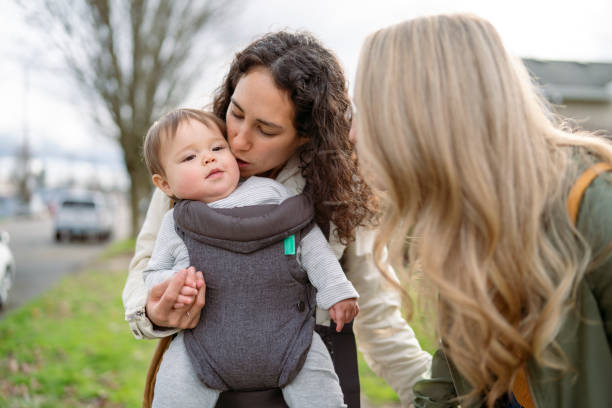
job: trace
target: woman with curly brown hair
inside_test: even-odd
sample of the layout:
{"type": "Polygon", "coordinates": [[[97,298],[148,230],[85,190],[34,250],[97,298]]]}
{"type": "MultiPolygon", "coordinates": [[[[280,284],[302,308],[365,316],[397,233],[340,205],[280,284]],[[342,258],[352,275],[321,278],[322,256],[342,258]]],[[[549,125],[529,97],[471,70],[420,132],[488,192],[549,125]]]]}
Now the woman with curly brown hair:
{"type": "MultiPolygon", "coordinates": [[[[296,194],[304,191],[315,202],[315,219],[323,231],[328,231],[329,241],[348,278],[360,294],[360,313],[353,324],[361,350],[374,370],[385,378],[406,405],[412,401],[412,386],[426,371],[431,359],[428,353],[422,351],[412,331],[400,314],[400,298],[380,276],[372,259],[373,223],[375,216],[374,201],[370,190],[360,178],[349,137],[351,123],[350,104],[344,74],[335,56],[310,35],[279,32],[262,36],[236,55],[224,83],[215,96],[213,107],[215,114],[226,121],[230,147],[238,160],[242,178],[254,175],[274,178],[296,194]]],[[[169,205],[169,200],[156,190],[137,242],[135,255],[130,265],[130,272],[123,295],[126,317],[135,336],[139,338],[160,338],[170,336],[180,329],[192,328],[197,324],[204,301],[204,282],[202,276],[180,274],[147,292],[142,282],[142,270],[146,267],[161,220],[169,205]],[[195,300],[187,313],[173,309],[173,305],[196,295],[195,300]],[[198,293],[180,293],[186,280],[197,281],[198,293]]],[[[353,325],[348,325],[337,333],[326,310],[317,310],[317,331],[328,346],[348,407],[359,407],[359,393],[353,325]]]]}

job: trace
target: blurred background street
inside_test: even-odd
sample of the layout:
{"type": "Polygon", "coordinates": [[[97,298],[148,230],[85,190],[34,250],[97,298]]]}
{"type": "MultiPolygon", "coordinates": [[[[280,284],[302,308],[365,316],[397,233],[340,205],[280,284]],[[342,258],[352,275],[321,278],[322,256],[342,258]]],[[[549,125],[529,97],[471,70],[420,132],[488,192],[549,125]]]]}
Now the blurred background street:
{"type": "MultiPolygon", "coordinates": [[[[102,241],[91,239],[82,239],[57,242],[55,238],[54,223],[53,217],[46,211],[34,216],[23,216],[8,217],[0,220],[0,229],[10,233],[10,246],[14,256],[18,272],[15,276],[8,303],[0,311],[0,320],[9,311],[18,307],[48,289],[64,275],[89,267],[89,263],[93,261],[109,243],[109,240],[102,241]]],[[[113,210],[113,239],[126,239],[129,234],[129,209],[123,195],[117,195],[113,210]]]]}

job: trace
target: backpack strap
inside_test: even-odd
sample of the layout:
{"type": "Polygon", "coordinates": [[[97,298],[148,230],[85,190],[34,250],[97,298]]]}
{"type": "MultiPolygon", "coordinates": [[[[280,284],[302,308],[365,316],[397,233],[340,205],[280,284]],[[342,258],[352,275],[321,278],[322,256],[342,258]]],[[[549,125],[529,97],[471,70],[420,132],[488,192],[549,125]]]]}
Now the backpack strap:
{"type": "Polygon", "coordinates": [[[524,408],[535,408],[535,406],[531,393],[528,382],[527,376],[526,365],[522,366],[517,373],[512,390],[515,398],[520,405],[524,408]]]}
{"type": "MultiPolygon", "coordinates": [[[[578,178],[570,190],[567,200],[567,208],[568,214],[573,225],[576,226],[581,202],[586,190],[598,175],[604,172],[612,170],[612,165],[604,162],[600,162],[586,169],[578,178]]],[[[518,402],[525,408],[536,408],[529,388],[526,368],[524,365],[517,373],[512,391],[518,402]]]]}
{"type": "Polygon", "coordinates": [[[580,204],[585,191],[596,177],[603,172],[612,170],[612,165],[604,162],[599,162],[586,170],[580,175],[571,189],[568,195],[567,206],[568,213],[573,224],[576,225],[580,204]]]}

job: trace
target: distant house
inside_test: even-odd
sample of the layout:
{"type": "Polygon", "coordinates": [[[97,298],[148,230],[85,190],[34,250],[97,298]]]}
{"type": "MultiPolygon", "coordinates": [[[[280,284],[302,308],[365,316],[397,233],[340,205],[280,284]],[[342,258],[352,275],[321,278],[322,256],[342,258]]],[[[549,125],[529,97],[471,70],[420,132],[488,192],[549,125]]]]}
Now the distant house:
{"type": "Polygon", "coordinates": [[[541,90],[546,98],[555,105],[558,113],[564,116],[575,120],[580,127],[590,130],[603,130],[612,135],[612,63],[586,63],[567,61],[549,61],[533,59],[522,59],[531,74],[541,86],[541,90]]]}

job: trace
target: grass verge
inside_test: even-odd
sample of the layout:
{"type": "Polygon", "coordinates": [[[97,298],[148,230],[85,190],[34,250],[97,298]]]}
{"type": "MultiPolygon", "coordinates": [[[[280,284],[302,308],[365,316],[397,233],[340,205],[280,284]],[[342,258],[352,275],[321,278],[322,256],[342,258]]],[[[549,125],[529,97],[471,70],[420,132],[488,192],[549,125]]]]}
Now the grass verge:
{"type": "MultiPolygon", "coordinates": [[[[68,275],[44,295],[9,313],[0,322],[0,407],[22,408],[81,407],[137,407],[141,405],[145,374],[157,342],[134,339],[124,320],[121,293],[127,274],[127,265],[134,241],[120,241],[109,245],[97,266],[74,275],[68,275]]],[[[374,375],[360,355],[359,368],[362,390],[373,404],[391,404],[398,401],[397,397],[381,378],[374,375]]],[[[412,325],[424,348],[432,351],[432,343],[422,331],[417,317],[412,325]]]]}
{"type": "Polygon", "coordinates": [[[115,270],[93,268],[74,275],[67,276],[55,287],[23,307],[7,314],[0,324],[0,407],[140,407],[146,370],[156,342],[134,339],[124,321],[121,293],[126,277],[127,256],[125,262],[122,267],[115,270]]]}

